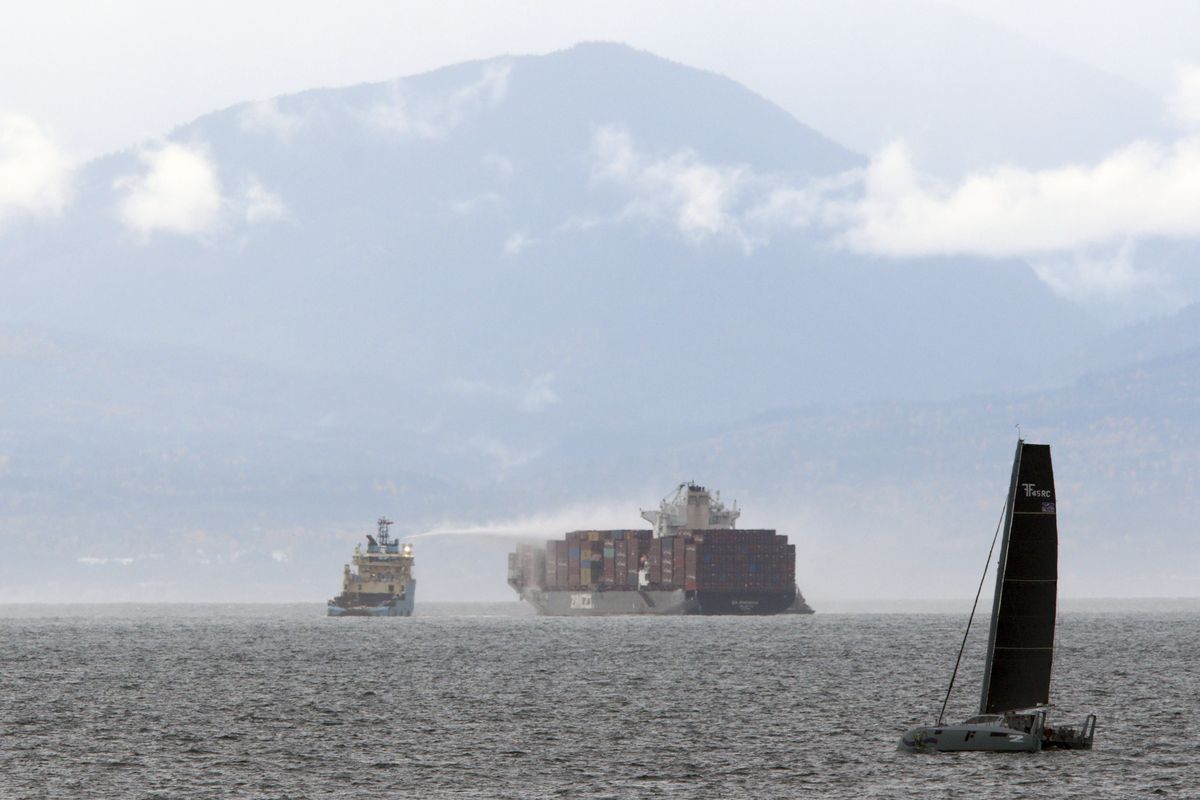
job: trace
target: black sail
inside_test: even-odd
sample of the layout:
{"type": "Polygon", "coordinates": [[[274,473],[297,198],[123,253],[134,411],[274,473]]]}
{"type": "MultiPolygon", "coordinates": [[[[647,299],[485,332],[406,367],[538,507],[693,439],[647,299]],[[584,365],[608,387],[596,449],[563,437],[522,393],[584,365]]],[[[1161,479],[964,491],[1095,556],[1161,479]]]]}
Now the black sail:
{"type": "Polygon", "coordinates": [[[981,702],[981,713],[995,713],[1048,703],[1056,616],[1057,574],[1057,533],[1053,476],[1049,446],[1018,441],[1000,556],[981,702]]]}

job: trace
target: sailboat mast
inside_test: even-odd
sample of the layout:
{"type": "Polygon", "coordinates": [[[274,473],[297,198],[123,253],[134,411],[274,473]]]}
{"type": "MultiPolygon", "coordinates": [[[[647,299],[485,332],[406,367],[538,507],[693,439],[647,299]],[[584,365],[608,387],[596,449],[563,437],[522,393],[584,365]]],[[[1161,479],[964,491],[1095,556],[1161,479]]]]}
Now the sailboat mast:
{"type": "Polygon", "coordinates": [[[1010,487],[1003,526],[1003,534],[997,567],[995,588],[983,677],[980,704],[980,714],[987,714],[987,704],[997,632],[1003,585],[1009,549],[1010,537],[1024,441],[1019,437],[1015,453],[1010,487]]]}

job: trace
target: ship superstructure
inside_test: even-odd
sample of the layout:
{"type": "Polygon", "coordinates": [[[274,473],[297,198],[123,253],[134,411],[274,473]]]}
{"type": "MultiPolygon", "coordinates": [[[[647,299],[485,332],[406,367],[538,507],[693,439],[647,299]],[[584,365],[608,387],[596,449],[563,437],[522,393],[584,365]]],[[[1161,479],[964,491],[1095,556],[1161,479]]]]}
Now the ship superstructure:
{"type": "Polygon", "coordinates": [[[342,593],[328,602],[328,616],[410,616],[414,608],[416,580],[412,576],[413,561],[412,546],[391,537],[388,531],[392,521],[382,517],[377,521],[377,536],[367,535],[367,547],[364,552],[361,545],[356,545],[351,564],[344,565],[342,593]]]}
{"type": "Polygon", "coordinates": [[[683,483],[654,510],[640,512],[654,527],[650,530],[639,529],[574,531],[543,546],[521,545],[509,557],[509,584],[543,615],[659,614],[775,614],[789,611],[811,613],[795,583],[795,548],[785,536],[768,529],[740,530],[734,528],[740,513],[735,504],[725,507],[717,495],[694,483],[683,483]]]}

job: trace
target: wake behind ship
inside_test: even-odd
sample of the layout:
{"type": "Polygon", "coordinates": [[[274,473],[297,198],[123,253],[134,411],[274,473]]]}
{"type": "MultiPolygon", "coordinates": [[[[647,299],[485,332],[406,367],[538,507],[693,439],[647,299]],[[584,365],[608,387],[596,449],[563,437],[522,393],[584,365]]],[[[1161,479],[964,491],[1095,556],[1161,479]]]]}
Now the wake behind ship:
{"type": "Polygon", "coordinates": [[[411,616],[414,607],[416,581],[412,576],[413,557],[411,544],[402,544],[389,536],[391,521],[381,517],[378,521],[377,537],[367,534],[368,548],[364,553],[360,545],[356,545],[353,556],[354,571],[349,564],[344,565],[343,592],[327,603],[327,616],[411,616]]]}
{"type": "Polygon", "coordinates": [[[684,483],[654,511],[642,511],[642,516],[654,526],[652,530],[573,531],[542,546],[522,544],[509,557],[509,584],[543,615],[675,614],[742,614],[813,613],[795,584],[795,547],[774,530],[738,530],[734,527],[740,512],[735,506],[727,507],[700,485],[684,483]]]}

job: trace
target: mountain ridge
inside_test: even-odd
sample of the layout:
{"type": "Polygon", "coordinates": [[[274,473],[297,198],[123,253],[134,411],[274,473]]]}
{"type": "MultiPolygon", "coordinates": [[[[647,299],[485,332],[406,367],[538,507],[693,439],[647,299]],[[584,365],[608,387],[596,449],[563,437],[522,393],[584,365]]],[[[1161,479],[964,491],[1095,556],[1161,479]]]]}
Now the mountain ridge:
{"type": "MultiPolygon", "coordinates": [[[[491,59],[402,81],[322,91],[320,104],[304,93],[206,115],[154,144],[93,165],[78,202],[58,225],[22,231],[0,253],[0,272],[12,278],[0,350],[6,381],[0,389],[0,536],[11,554],[4,583],[18,587],[48,549],[70,562],[61,583],[115,592],[133,566],[157,592],[165,575],[186,595],[190,571],[204,566],[205,591],[236,593],[249,584],[269,598],[332,579],[359,522],[399,506],[405,530],[534,518],[578,503],[635,508],[689,477],[746,498],[748,518],[794,532],[804,560],[846,583],[856,564],[838,540],[880,550],[926,579],[941,547],[956,566],[956,526],[973,529],[1009,427],[1013,395],[1028,427],[1102,462],[1104,435],[1146,462],[1145,493],[1164,502],[1193,472],[1181,455],[1175,471],[1146,455],[1139,433],[1163,447],[1191,438],[1192,420],[1153,405],[1153,388],[1127,402],[1105,381],[1061,391],[1072,375],[1048,370],[1093,337],[1100,326],[1049,290],[1022,262],[940,258],[893,262],[847,252],[816,222],[763,226],[782,201],[801,208],[810,180],[853,173],[863,161],[738,84],[624,48],[596,45],[544,57],[491,59]],[[930,515],[916,493],[921,476],[935,483],[940,516],[926,540],[910,520],[930,515]],[[784,420],[773,428],[739,422],[773,410],[784,420]],[[1101,432],[1064,424],[1074,413],[1101,432]]],[[[447,599],[493,577],[507,539],[425,544],[432,596],[447,599]]],[[[1113,489],[1111,474],[1066,455],[1072,482],[1113,489]]],[[[1094,514],[1097,545],[1131,555],[1116,529],[1094,514]]],[[[1181,542],[1181,517],[1161,512],[1163,547],[1181,542]]],[[[822,593],[840,591],[832,578],[809,576],[822,593]]]]}

